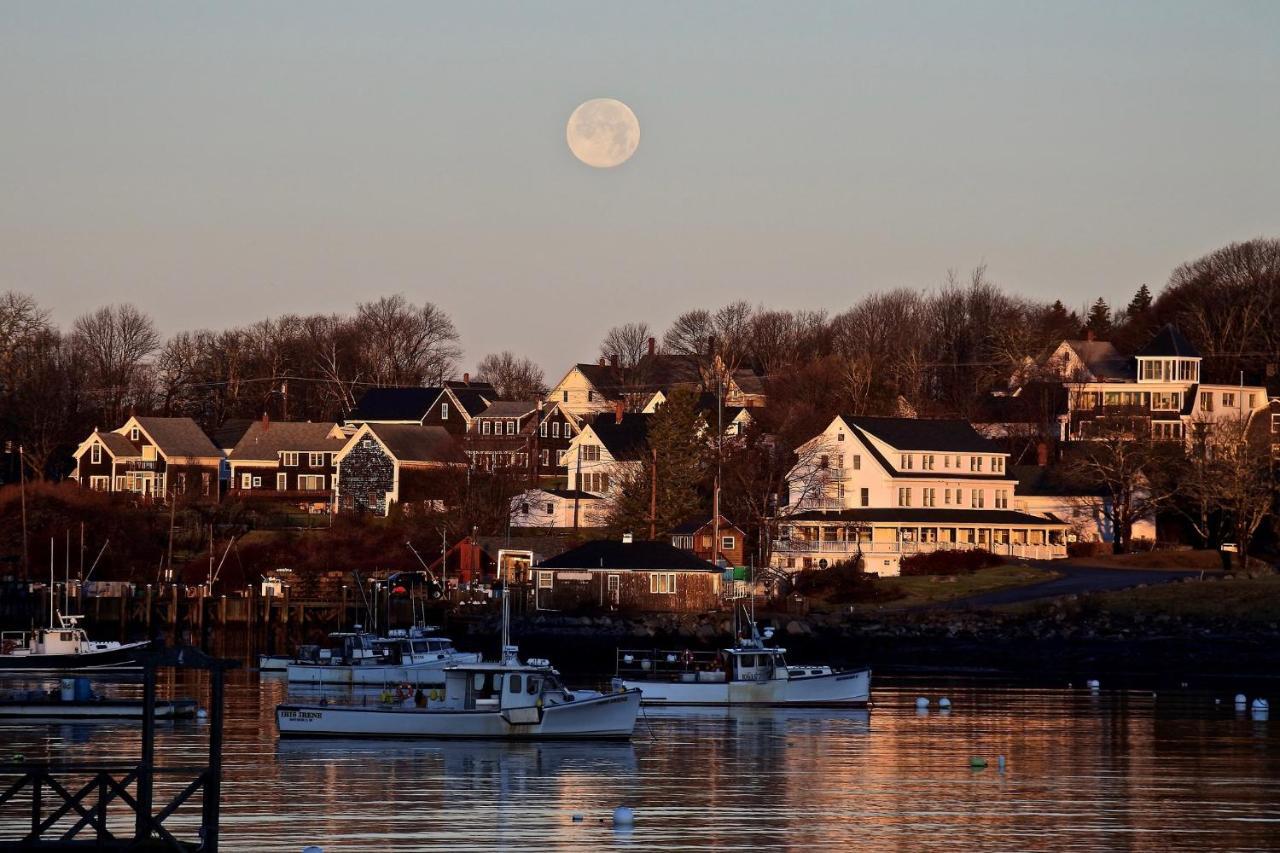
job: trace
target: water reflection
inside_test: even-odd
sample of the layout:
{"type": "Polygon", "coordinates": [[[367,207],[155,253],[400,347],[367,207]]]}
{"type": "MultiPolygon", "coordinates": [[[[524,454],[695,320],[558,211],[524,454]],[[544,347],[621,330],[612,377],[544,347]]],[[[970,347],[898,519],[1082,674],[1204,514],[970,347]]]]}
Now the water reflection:
{"type": "MultiPolygon", "coordinates": [[[[881,682],[872,712],[823,709],[646,709],[631,744],[277,741],[273,707],[292,693],[285,681],[238,672],[229,687],[223,837],[229,849],[296,850],[312,842],[331,850],[561,848],[689,849],[707,846],[749,849],[850,846],[869,851],[986,848],[1047,850],[1212,848],[1273,849],[1280,846],[1280,738],[1275,722],[1253,720],[1207,693],[1028,688],[977,680],[881,682]],[[636,825],[628,832],[616,832],[609,816],[619,804],[636,809],[636,825]],[[916,696],[929,696],[932,708],[917,715],[916,696]],[[943,694],[954,703],[947,714],[936,707],[943,694]],[[986,769],[971,769],[973,755],[988,759],[986,769]]],[[[127,723],[58,726],[0,725],[0,750],[54,759],[131,760],[138,754],[137,729],[127,723]]],[[[192,722],[159,727],[158,759],[174,765],[202,762],[207,726],[192,722]]],[[[164,692],[207,697],[207,676],[188,672],[163,685],[164,692]]],[[[23,814],[0,813],[4,837],[11,837],[23,814]]]]}

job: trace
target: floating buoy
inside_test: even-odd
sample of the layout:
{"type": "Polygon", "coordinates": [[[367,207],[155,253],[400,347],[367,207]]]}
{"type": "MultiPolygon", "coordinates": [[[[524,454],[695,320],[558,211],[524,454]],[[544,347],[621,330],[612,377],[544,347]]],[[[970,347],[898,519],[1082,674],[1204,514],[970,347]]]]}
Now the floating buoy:
{"type": "Polygon", "coordinates": [[[1265,713],[1269,712],[1269,703],[1266,699],[1260,698],[1255,698],[1252,703],[1251,710],[1255,713],[1265,713]]]}
{"type": "Polygon", "coordinates": [[[1096,679],[1090,679],[1086,682],[1086,686],[1091,690],[1096,690],[1100,689],[1100,681],[1096,679]]]}
{"type": "Polygon", "coordinates": [[[202,719],[207,718],[208,714],[206,710],[202,708],[197,710],[197,718],[202,719]]]}
{"type": "Polygon", "coordinates": [[[943,709],[950,709],[952,704],[950,699],[946,697],[941,697],[938,703],[939,707],[943,709]]]}
{"type": "Polygon", "coordinates": [[[628,827],[633,825],[635,820],[634,812],[631,808],[624,806],[618,806],[613,813],[613,822],[615,826],[628,827]]]}
{"type": "Polygon", "coordinates": [[[302,848],[302,853],[323,853],[323,848],[316,845],[309,845],[302,848]]]}
{"type": "Polygon", "coordinates": [[[918,697],[915,701],[915,706],[919,709],[923,709],[928,708],[930,704],[930,700],[925,697],[918,697]]]}
{"type": "Polygon", "coordinates": [[[997,761],[998,770],[1002,773],[1005,771],[1006,763],[1006,757],[1003,755],[999,755],[997,761]]]}
{"type": "Polygon", "coordinates": [[[987,765],[987,761],[985,758],[978,756],[973,756],[970,760],[970,766],[973,768],[985,768],[987,765]]]}
{"type": "Polygon", "coordinates": [[[1235,705],[1239,706],[1243,706],[1247,704],[1247,697],[1242,693],[1235,695],[1234,700],[1235,705]]]}
{"type": "Polygon", "coordinates": [[[584,818],[583,814],[579,812],[572,813],[572,822],[583,822],[584,818]]]}

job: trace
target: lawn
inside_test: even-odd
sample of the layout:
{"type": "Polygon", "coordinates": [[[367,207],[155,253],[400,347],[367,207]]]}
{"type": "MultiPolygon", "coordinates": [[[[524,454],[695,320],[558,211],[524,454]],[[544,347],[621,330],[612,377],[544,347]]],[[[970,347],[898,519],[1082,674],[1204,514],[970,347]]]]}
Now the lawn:
{"type": "Polygon", "coordinates": [[[1056,572],[1020,564],[1006,564],[979,570],[971,574],[948,577],[928,576],[883,578],[877,584],[903,592],[903,597],[884,603],[886,608],[903,608],[937,604],[997,590],[1024,586],[1051,580],[1059,576],[1056,572]]]}
{"type": "Polygon", "coordinates": [[[1130,616],[1140,614],[1144,616],[1163,615],[1182,618],[1224,619],[1268,623],[1280,622],[1280,574],[1253,578],[1219,579],[1181,583],[1163,584],[1149,587],[1095,594],[1091,600],[1102,610],[1120,616],[1130,616]]]}

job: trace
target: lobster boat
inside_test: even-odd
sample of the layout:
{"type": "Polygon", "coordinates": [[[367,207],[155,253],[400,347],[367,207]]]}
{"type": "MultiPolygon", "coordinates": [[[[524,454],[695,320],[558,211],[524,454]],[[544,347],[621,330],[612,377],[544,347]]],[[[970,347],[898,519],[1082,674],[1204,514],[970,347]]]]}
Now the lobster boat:
{"type": "Polygon", "coordinates": [[[27,632],[12,631],[0,633],[0,672],[58,672],[97,669],[140,669],[135,654],[148,645],[147,641],[124,644],[113,641],[92,641],[78,622],[82,617],[58,613],[56,625],[27,632]]]}

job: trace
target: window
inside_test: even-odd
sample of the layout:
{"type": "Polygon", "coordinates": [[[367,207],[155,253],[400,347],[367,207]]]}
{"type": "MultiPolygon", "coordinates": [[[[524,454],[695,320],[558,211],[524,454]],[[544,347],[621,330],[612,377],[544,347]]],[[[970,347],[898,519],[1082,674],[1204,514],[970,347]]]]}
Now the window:
{"type": "Polygon", "coordinates": [[[282,454],[284,467],[297,467],[299,464],[299,452],[287,451],[282,454]]]}
{"type": "Polygon", "coordinates": [[[842,443],[845,439],[845,436],[843,432],[839,432],[837,436],[837,440],[842,443]]]}
{"type": "Polygon", "coordinates": [[[207,497],[211,491],[211,485],[212,479],[210,473],[204,472],[202,475],[202,494],[207,497]]]}
{"type": "Polygon", "coordinates": [[[914,466],[914,457],[910,454],[904,454],[900,456],[900,470],[911,470],[914,466]]]}
{"type": "Polygon", "coordinates": [[[490,421],[486,419],[481,421],[481,435],[489,435],[491,432],[491,428],[490,421]]]}
{"type": "Polygon", "coordinates": [[[514,435],[516,431],[516,421],[509,418],[506,422],[506,433],[509,435],[514,435]]]}
{"type": "Polygon", "coordinates": [[[262,486],[262,480],[261,476],[253,476],[253,487],[258,488],[262,486]]]}
{"type": "Polygon", "coordinates": [[[911,506],[911,489],[906,487],[900,487],[898,490],[898,506],[907,507],[911,506]]]}
{"type": "Polygon", "coordinates": [[[971,492],[971,508],[984,508],[985,504],[984,498],[985,496],[983,491],[978,489],[973,489],[971,492]]]}
{"type": "Polygon", "coordinates": [[[1280,413],[1273,413],[1271,417],[1271,432],[1274,434],[1280,433],[1280,413]]]}
{"type": "Polygon", "coordinates": [[[609,485],[609,477],[607,473],[589,473],[581,476],[579,488],[584,491],[600,493],[608,491],[609,485]]]}
{"type": "Polygon", "coordinates": [[[107,491],[110,486],[110,477],[104,476],[90,476],[90,488],[95,491],[107,491]]]}
{"type": "Polygon", "coordinates": [[[557,466],[565,466],[565,457],[568,451],[561,449],[557,451],[557,466]]]}
{"type": "Polygon", "coordinates": [[[923,491],[923,506],[928,507],[932,507],[936,505],[936,489],[932,488],[925,488],[923,491]]]}
{"type": "Polygon", "coordinates": [[[1213,396],[1212,392],[1201,392],[1200,397],[1200,408],[1204,411],[1209,412],[1213,411],[1213,396]]]}
{"type": "Polygon", "coordinates": [[[449,404],[446,402],[442,402],[441,407],[441,420],[449,420],[449,404]]]}
{"type": "Polygon", "coordinates": [[[951,456],[944,456],[944,468],[951,468],[951,456]]]}
{"type": "Polygon", "coordinates": [[[325,481],[326,479],[324,475],[305,475],[299,477],[299,488],[303,490],[312,491],[321,491],[325,490],[325,481]]]}
{"type": "Polygon", "coordinates": [[[324,467],[325,463],[325,454],[321,452],[311,452],[309,455],[309,466],[315,468],[324,467]]]}
{"type": "Polygon", "coordinates": [[[992,471],[998,473],[1003,473],[1005,461],[1004,457],[993,457],[992,462],[992,471]]]}
{"type": "Polygon", "coordinates": [[[1183,434],[1183,425],[1180,421],[1170,422],[1157,422],[1152,422],[1152,432],[1153,438],[1160,440],[1173,440],[1182,438],[1183,434]]]}
{"type": "Polygon", "coordinates": [[[935,457],[931,454],[922,455],[922,468],[925,470],[933,470],[935,465],[935,457]]]}
{"type": "MultiPolygon", "coordinates": [[[[545,514],[550,515],[554,514],[554,502],[546,502],[544,505],[544,510],[545,514]]],[[[527,515],[527,508],[525,512],[527,515]]]]}
{"type": "MultiPolygon", "coordinates": [[[[559,422],[552,422],[552,437],[560,438],[560,426],[559,422]]],[[[567,437],[568,433],[567,424],[566,425],[565,434],[567,437]]]]}
{"type": "Polygon", "coordinates": [[[540,452],[540,465],[544,467],[549,466],[550,460],[550,451],[544,448],[540,452]]]}
{"type": "Polygon", "coordinates": [[[952,491],[949,487],[944,490],[944,505],[951,505],[952,501],[952,491]]]}
{"type": "Polygon", "coordinates": [[[861,506],[865,507],[869,505],[869,488],[862,488],[860,491],[861,506]]]}
{"type": "Polygon", "coordinates": [[[594,401],[594,390],[588,390],[587,394],[587,398],[588,402],[594,401]]]}
{"type": "Polygon", "coordinates": [[[650,590],[651,594],[674,594],[676,591],[676,573],[654,573],[650,575],[650,590]]]}
{"type": "Polygon", "coordinates": [[[1001,489],[995,491],[995,507],[1001,509],[1008,509],[1008,490],[1001,489]]]}
{"type": "Polygon", "coordinates": [[[567,390],[562,392],[562,402],[569,403],[569,393],[567,390]]]}
{"type": "Polygon", "coordinates": [[[721,543],[721,550],[732,550],[735,546],[735,538],[732,536],[723,536],[721,543]]]}
{"type": "Polygon", "coordinates": [[[830,464],[830,459],[828,455],[822,454],[819,458],[819,463],[818,467],[821,469],[825,469],[829,468],[830,464]]]}
{"type": "Polygon", "coordinates": [[[852,470],[860,470],[861,466],[861,459],[860,454],[854,454],[852,457],[852,470]]]}
{"type": "Polygon", "coordinates": [[[145,461],[154,461],[156,458],[157,448],[153,445],[146,445],[142,447],[142,459],[145,461]]]}
{"type": "Polygon", "coordinates": [[[1235,401],[1236,395],[1233,393],[1223,393],[1223,408],[1230,408],[1235,407],[1236,403],[1235,401]]]}
{"type": "Polygon", "coordinates": [[[134,426],[131,430],[130,435],[131,441],[137,443],[140,439],[140,431],[138,427],[134,426]]]}
{"type": "Polygon", "coordinates": [[[844,469],[845,458],[843,453],[837,455],[837,469],[844,469]]]}
{"type": "Polygon", "coordinates": [[[548,422],[543,421],[540,426],[540,437],[547,437],[549,429],[548,428],[548,422]]]}
{"type": "Polygon", "coordinates": [[[969,459],[970,463],[969,467],[970,471],[975,471],[979,470],[979,461],[978,457],[971,456],[969,459]]]}
{"type": "Polygon", "coordinates": [[[538,589],[552,589],[554,582],[554,573],[550,571],[538,571],[538,589]]]}
{"type": "Polygon", "coordinates": [[[91,448],[90,456],[92,464],[99,464],[101,461],[101,454],[102,446],[95,442],[91,448]]]}
{"type": "Polygon", "coordinates": [[[517,694],[522,692],[524,687],[522,676],[518,673],[512,673],[508,679],[508,688],[510,693],[517,694]]]}
{"type": "Polygon", "coordinates": [[[241,489],[248,489],[252,487],[252,475],[247,473],[241,474],[241,489]]]}
{"type": "Polygon", "coordinates": [[[279,491],[286,491],[287,487],[288,475],[283,472],[277,473],[276,488],[279,491]]]}

